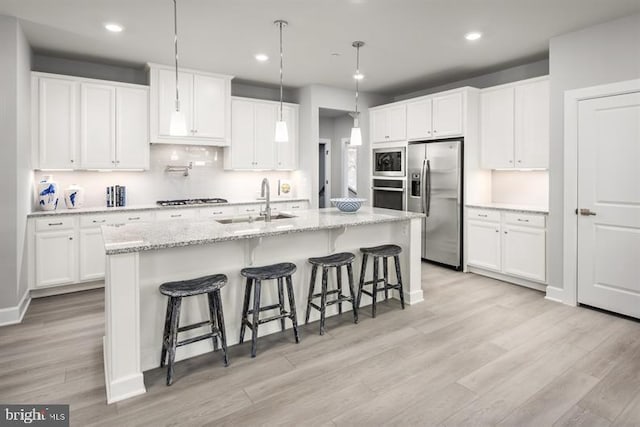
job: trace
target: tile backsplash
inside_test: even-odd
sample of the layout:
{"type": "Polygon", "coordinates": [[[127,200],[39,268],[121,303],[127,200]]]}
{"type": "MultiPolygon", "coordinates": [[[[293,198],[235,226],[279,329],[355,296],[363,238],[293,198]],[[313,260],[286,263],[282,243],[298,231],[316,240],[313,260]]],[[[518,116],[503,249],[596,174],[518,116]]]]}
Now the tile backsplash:
{"type": "MultiPolygon", "coordinates": [[[[266,177],[270,180],[272,197],[277,197],[277,184],[279,179],[291,179],[293,183],[293,197],[307,196],[296,186],[295,173],[284,171],[227,171],[223,169],[223,148],[167,145],[152,145],[150,153],[150,170],[142,172],[52,171],[35,171],[34,179],[37,184],[43,175],[52,175],[62,191],[72,184],[77,184],[85,188],[85,200],[84,207],[96,207],[105,206],[105,188],[112,185],[123,185],[127,187],[127,205],[153,204],[158,200],[210,197],[220,197],[235,201],[254,199],[259,196],[261,180],[266,177]],[[194,163],[187,178],[181,173],[166,173],[165,169],[167,165],[187,166],[190,161],[194,163]]],[[[34,188],[34,209],[36,209],[35,198],[36,193],[34,188]]],[[[63,202],[59,209],[65,207],[63,202]]]]}

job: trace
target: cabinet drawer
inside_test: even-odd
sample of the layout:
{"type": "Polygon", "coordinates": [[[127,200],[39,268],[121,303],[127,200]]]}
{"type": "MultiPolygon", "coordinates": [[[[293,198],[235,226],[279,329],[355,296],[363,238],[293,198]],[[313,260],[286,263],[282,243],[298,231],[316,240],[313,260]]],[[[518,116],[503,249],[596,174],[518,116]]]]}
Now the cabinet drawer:
{"type": "Polygon", "coordinates": [[[220,206],[214,207],[201,208],[199,213],[201,218],[223,217],[232,216],[236,215],[236,210],[235,206],[220,206]]]}
{"type": "Polygon", "coordinates": [[[259,203],[254,205],[245,205],[239,206],[238,210],[239,214],[258,215],[260,212],[260,207],[259,203]]]}
{"type": "Polygon", "coordinates": [[[124,214],[119,214],[119,219],[121,223],[131,223],[138,222],[153,221],[154,217],[154,212],[143,211],[145,212],[132,212],[124,214]]]}
{"type": "Polygon", "coordinates": [[[469,219],[485,221],[500,222],[500,211],[477,209],[468,209],[467,215],[469,219]]]}
{"type": "Polygon", "coordinates": [[[529,226],[543,228],[545,227],[545,216],[541,215],[510,212],[505,212],[504,221],[508,224],[529,226]]]}
{"type": "Polygon", "coordinates": [[[156,219],[159,221],[165,220],[180,219],[186,219],[195,218],[199,216],[198,209],[171,209],[167,210],[160,211],[156,213],[156,219]]]}
{"type": "Polygon", "coordinates": [[[74,227],[75,222],[73,217],[68,216],[59,218],[57,217],[37,219],[35,228],[37,232],[44,231],[61,230],[70,229],[74,227]]]}

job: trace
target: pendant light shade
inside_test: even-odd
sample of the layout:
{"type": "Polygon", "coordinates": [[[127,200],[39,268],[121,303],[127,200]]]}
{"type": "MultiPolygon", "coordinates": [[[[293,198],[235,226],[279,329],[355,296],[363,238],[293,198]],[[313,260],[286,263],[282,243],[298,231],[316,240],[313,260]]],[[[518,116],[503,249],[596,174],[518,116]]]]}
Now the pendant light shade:
{"type": "Polygon", "coordinates": [[[169,132],[171,136],[187,136],[187,130],[186,119],[183,113],[180,109],[178,73],[178,41],[177,18],[177,1],[173,0],[174,8],[174,43],[175,65],[175,82],[176,92],[175,107],[171,114],[169,132]]]}
{"type": "Polygon", "coordinates": [[[283,117],[283,46],[282,35],[284,26],[288,25],[288,22],[283,20],[277,20],[273,23],[279,27],[279,35],[280,57],[280,100],[279,119],[276,123],[275,132],[275,142],[284,143],[288,142],[289,140],[287,125],[283,117]]]}
{"type": "Polygon", "coordinates": [[[354,41],[352,45],[356,50],[356,71],[354,75],[355,83],[355,111],[351,114],[354,120],[354,124],[352,129],[350,138],[349,145],[354,146],[362,146],[362,137],[361,130],[359,124],[358,97],[359,99],[359,82],[363,77],[360,72],[359,65],[359,50],[365,43],[361,41],[354,41]]]}

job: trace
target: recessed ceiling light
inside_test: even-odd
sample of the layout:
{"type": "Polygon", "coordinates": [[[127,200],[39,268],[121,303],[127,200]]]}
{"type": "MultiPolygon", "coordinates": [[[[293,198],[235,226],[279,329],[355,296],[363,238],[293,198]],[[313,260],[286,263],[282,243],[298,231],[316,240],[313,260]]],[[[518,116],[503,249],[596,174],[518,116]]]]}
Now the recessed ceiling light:
{"type": "Polygon", "coordinates": [[[105,29],[111,32],[118,33],[123,31],[124,30],[123,26],[120,25],[115,23],[106,23],[104,26],[105,29]]]}
{"type": "Polygon", "coordinates": [[[362,73],[358,73],[353,75],[353,78],[357,80],[362,80],[364,79],[364,75],[362,73]]]}
{"type": "Polygon", "coordinates": [[[270,58],[265,54],[259,53],[261,54],[255,54],[255,59],[260,62],[265,62],[270,58]]]}
{"type": "Polygon", "coordinates": [[[478,32],[470,32],[466,34],[465,35],[465,39],[469,40],[470,41],[474,41],[479,39],[482,37],[482,33],[478,32]]]}

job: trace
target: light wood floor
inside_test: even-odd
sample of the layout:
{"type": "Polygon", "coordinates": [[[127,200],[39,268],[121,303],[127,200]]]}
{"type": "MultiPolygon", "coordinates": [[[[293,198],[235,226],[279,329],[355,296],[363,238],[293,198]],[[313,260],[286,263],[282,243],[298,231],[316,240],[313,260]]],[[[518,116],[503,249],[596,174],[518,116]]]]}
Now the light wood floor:
{"type": "Polygon", "coordinates": [[[380,303],[376,320],[364,309],[359,325],[352,325],[350,313],[327,320],[328,334],[320,338],[315,323],[302,329],[302,343],[296,346],[290,332],[260,338],[258,358],[250,359],[247,344],[230,349],[231,365],[224,369],[219,354],[202,356],[177,364],[175,385],[166,388],[162,369],[146,373],[147,395],[106,406],[102,363],[103,293],[99,290],[34,300],[22,325],[0,328],[0,403],[70,403],[72,425],[204,425],[227,426],[280,425],[396,425],[621,426],[640,426],[640,323],[585,308],[573,308],[544,300],[541,293],[483,277],[458,273],[424,264],[422,273],[425,302],[400,311],[398,302],[380,303]]]}

